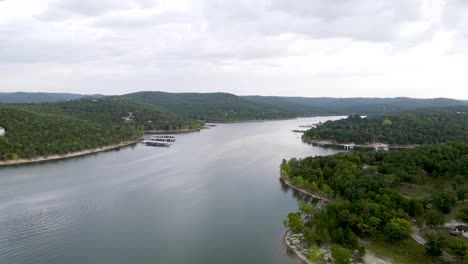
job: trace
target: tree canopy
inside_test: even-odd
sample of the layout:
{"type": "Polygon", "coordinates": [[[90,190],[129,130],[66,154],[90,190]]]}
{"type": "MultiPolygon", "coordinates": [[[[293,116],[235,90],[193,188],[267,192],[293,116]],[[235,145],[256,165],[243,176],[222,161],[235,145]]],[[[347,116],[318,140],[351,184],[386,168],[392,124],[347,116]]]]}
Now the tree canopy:
{"type": "Polygon", "coordinates": [[[372,116],[364,118],[358,115],[351,115],[345,119],[334,121],[329,121],[319,125],[305,132],[303,138],[306,141],[321,140],[330,140],[339,143],[350,143],[363,144],[377,142],[392,144],[435,144],[450,141],[468,141],[468,107],[450,107],[448,108],[434,108],[381,116],[372,116]]]}

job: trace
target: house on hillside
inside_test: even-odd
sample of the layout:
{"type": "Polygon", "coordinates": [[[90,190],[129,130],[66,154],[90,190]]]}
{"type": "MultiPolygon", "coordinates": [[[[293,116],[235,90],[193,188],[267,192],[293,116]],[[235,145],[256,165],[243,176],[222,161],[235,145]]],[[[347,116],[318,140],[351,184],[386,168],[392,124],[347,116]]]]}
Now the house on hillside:
{"type": "Polygon", "coordinates": [[[468,226],[466,225],[457,225],[451,232],[450,230],[450,234],[451,234],[459,236],[468,237],[468,226]]]}
{"type": "Polygon", "coordinates": [[[0,127],[0,136],[4,136],[5,134],[5,129],[2,127],[0,127]]]}

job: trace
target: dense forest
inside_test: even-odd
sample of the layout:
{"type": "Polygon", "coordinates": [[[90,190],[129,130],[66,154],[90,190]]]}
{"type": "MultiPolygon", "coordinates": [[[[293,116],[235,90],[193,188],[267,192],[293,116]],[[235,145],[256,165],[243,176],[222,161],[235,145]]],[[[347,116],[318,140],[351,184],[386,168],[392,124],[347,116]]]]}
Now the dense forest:
{"type": "Polygon", "coordinates": [[[320,124],[304,133],[303,138],[306,141],[323,140],[330,140],[339,143],[348,143],[353,142],[357,144],[362,144],[376,142],[392,144],[433,144],[450,141],[468,141],[468,107],[464,106],[457,107],[435,108],[416,110],[379,116],[371,116],[364,118],[358,115],[351,115],[345,119],[334,121],[330,121],[320,124]]]}
{"type": "MultiPolygon", "coordinates": [[[[282,177],[294,185],[330,198],[331,200],[323,210],[316,210],[305,204],[301,204],[301,212],[289,214],[286,223],[293,231],[303,233],[310,245],[323,245],[331,242],[351,250],[360,248],[359,239],[383,240],[393,244],[407,240],[411,232],[412,221],[416,220],[416,225],[434,227],[445,224],[445,217],[459,201],[463,202],[468,194],[468,143],[452,142],[392,152],[349,152],[330,156],[285,160],[281,164],[282,177]]],[[[467,253],[467,242],[461,244],[452,241],[440,244],[443,249],[461,260],[467,253]]]]}
{"type": "Polygon", "coordinates": [[[183,93],[145,92],[137,92],[139,93],[127,94],[122,97],[151,105],[161,106],[170,111],[189,118],[213,122],[214,121],[219,122],[272,119],[281,119],[298,117],[296,113],[279,107],[260,104],[245,99],[235,95],[224,93],[183,93]]]}
{"type": "Polygon", "coordinates": [[[82,100],[54,103],[32,104],[16,104],[0,105],[0,126],[6,129],[6,135],[0,138],[0,160],[8,160],[66,153],[105,146],[131,140],[135,140],[142,136],[144,130],[164,130],[197,129],[202,127],[203,123],[195,120],[191,120],[155,107],[140,104],[121,99],[93,99],[91,100],[82,100]]]}
{"type": "Polygon", "coordinates": [[[68,116],[50,114],[34,112],[14,107],[0,106],[0,125],[6,129],[7,134],[0,138],[0,160],[13,160],[21,158],[32,158],[38,156],[46,156],[54,154],[61,154],[104,146],[130,140],[135,140],[141,136],[141,130],[134,126],[106,126],[90,121],[75,118],[68,116]]]}
{"type": "Polygon", "coordinates": [[[60,115],[66,115],[82,119],[95,121],[101,124],[121,124],[125,123],[140,126],[145,130],[168,130],[191,129],[202,127],[202,123],[193,119],[189,119],[168,111],[160,107],[149,105],[144,105],[140,103],[120,98],[107,98],[103,99],[92,99],[53,103],[35,104],[28,104],[16,105],[19,107],[33,111],[42,112],[60,115]]]}

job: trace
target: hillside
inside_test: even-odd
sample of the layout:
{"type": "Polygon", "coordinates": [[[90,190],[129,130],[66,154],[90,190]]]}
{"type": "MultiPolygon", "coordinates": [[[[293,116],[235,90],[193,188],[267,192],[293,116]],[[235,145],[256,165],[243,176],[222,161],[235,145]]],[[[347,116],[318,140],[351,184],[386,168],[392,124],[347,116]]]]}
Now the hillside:
{"type": "MultiPolygon", "coordinates": [[[[464,201],[468,194],[468,185],[464,179],[468,176],[468,144],[464,142],[453,142],[392,152],[351,152],[321,157],[313,157],[283,161],[281,168],[282,178],[296,186],[327,197],[331,200],[322,211],[306,210],[307,206],[301,205],[301,212],[288,214],[287,225],[298,233],[303,233],[309,245],[323,245],[329,243],[334,243],[351,250],[357,249],[364,245],[378,251],[386,256],[398,259],[397,263],[439,263],[440,259],[427,256],[423,246],[416,243],[410,236],[412,231],[411,220],[417,219],[418,225],[429,229],[444,225],[447,216],[457,204],[465,208],[464,201]],[[422,191],[425,195],[418,195],[422,191]],[[411,186],[411,190],[406,186],[411,186]]],[[[467,253],[468,244],[466,240],[448,237],[448,230],[442,230],[447,239],[442,241],[441,247],[450,254],[462,261],[467,253]]]]}
{"type": "Polygon", "coordinates": [[[0,160],[7,160],[23,158],[32,158],[38,156],[46,156],[54,154],[62,154],[105,146],[122,142],[123,141],[139,139],[142,131],[133,126],[105,126],[95,122],[74,118],[70,116],[42,113],[25,110],[18,107],[8,106],[0,106],[0,123],[7,131],[6,135],[0,138],[0,160]]]}
{"type": "Polygon", "coordinates": [[[121,97],[151,105],[161,106],[170,111],[192,119],[211,121],[236,121],[253,120],[276,119],[293,118],[297,116],[295,113],[273,106],[259,104],[235,95],[224,93],[175,93],[153,92],[139,92],[122,96],[121,97]]]}
{"type": "Polygon", "coordinates": [[[352,115],[345,119],[334,121],[330,121],[320,124],[304,133],[303,138],[305,141],[328,140],[338,143],[350,143],[363,144],[377,142],[392,144],[433,144],[450,141],[468,141],[468,106],[455,107],[437,108],[421,109],[377,116],[370,116],[366,118],[362,118],[358,115],[352,115]]]}
{"type": "Polygon", "coordinates": [[[0,160],[7,160],[61,154],[95,148],[137,139],[142,135],[144,130],[165,130],[196,129],[201,128],[203,124],[198,121],[188,119],[155,107],[148,106],[120,99],[93,99],[54,103],[32,104],[16,104],[0,105],[0,126],[6,129],[6,135],[0,138],[0,160]]]}
{"type": "Polygon", "coordinates": [[[468,105],[466,101],[443,98],[427,99],[421,99],[401,97],[393,98],[328,98],[324,97],[320,98],[294,97],[255,96],[245,96],[241,97],[254,102],[289,110],[302,115],[329,114],[352,114],[371,115],[391,113],[421,108],[436,107],[442,107],[464,105],[468,105]]]}
{"type": "Polygon", "coordinates": [[[125,124],[140,127],[145,130],[168,130],[191,129],[199,128],[203,125],[198,121],[186,118],[156,106],[146,105],[140,103],[127,100],[122,98],[117,97],[115,98],[90,99],[65,102],[38,104],[28,104],[18,105],[19,107],[28,109],[32,111],[43,112],[60,115],[66,115],[81,119],[94,121],[102,124],[117,125],[121,125],[125,124]]]}

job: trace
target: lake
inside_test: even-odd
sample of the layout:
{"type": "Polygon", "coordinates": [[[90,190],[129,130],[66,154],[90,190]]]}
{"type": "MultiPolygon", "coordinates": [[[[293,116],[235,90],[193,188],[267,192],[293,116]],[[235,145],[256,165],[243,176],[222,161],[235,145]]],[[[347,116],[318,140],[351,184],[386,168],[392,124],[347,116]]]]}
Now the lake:
{"type": "Polygon", "coordinates": [[[333,154],[340,150],[303,144],[300,135],[290,132],[298,126],[339,119],[339,117],[317,117],[291,120],[226,124],[194,133],[176,135],[177,141],[169,148],[150,147],[140,144],[116,150],[81,157],[35,164],[0,168],[0,263],[45,263],[49,264],[92,263],[198,263],[202,264],[255,263],[301,263],[288,253],[282,239],[285,231],[283,221],[289,212],[298,210],[298,199],[292,190],[284,189],[279,180],[279,166],[282,159],[333,154]]]}

